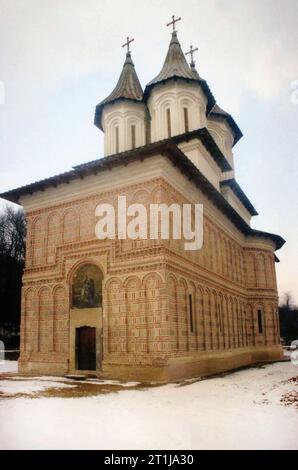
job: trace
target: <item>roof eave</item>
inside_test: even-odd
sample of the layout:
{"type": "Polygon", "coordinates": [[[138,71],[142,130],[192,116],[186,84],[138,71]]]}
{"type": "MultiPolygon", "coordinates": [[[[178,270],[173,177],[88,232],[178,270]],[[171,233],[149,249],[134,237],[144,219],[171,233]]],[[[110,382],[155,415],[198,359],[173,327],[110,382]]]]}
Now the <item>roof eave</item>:
{"type": "Polygon", "coordinates": [[[274,242],[276,246],[276,250],[280,249],[285,243],[285,239],[282,237],[278,235],[270,233],[271,232],[266,232],[258,230],[252,229],[254,237],[255,236],[257,236],[263,238],[268,238],[274,242]]]}
{"type": "Polygon", "coordinates": [[[42,191],[49,187],[56,186],[61,183],[68,183],[71,179],[82,176],[87,173],[91,172],[97,167],[109,167],[122,158],[128,158],[127,155],[144,154],[149,154],[157,148],[160,148],[167,143],[171,141],[176,144],[193,139],[198,138],[210,153],[212,157],[221,168],[224,171],[229,171],[231,168],[228,162],[214,141],[212,137],[206,128],[198,129],[197,130],[175,136],[169,139],[165,139],[145,146],[115,154],[80,165],[75,166],[71,171],[42,180],[13,190],[4,193],[0,196],[6,199],[10,198],[11,202],[15,202],[19,200],[19,198],[25,194],[33,194],[33,192],[41,190],[42,191]]]}
{"type": "Polygon", "coordinates": [[[0,198],[7,200],[14,203],[19,204],[21,197],[27,195],[31,195],[35,192],[39,191],[44,192],[48,188],[52,187],[56,187],[60,184],[64,183],[69,184],[71,180],[75,177],[75,170],[70,170],[72,171],[67,172],[44,179],[37,182],[26,185],[16,189],[10,190],[1,194],[0,193],[0,198]]]}
{"type": "Polygon", "coordinates": [[[174,75],[158,81],[153,83],[149,83],[145,88],[144,95],[144,101],[147,102],[150,96],[152,90],[155,86],[167,83],[168,81],[173,80],[175,81],[180,80],[184,81],[188,83],[197,83],[203,90],[206,96],[208,101],[206,113],[208,115],[211,110],[216,102],[214,97],[210,89],[206,80],[193,78],[182,77],[178,75],[174,75]]]}
{"type": "Polygon", "coordinates": [[[217,113],[209,113],[208,118],[208,119],[212,119],[212,118],[221,120],[222,121],[227,121],[234,135],[233,147],[236,145],[243,136],[243,134],[241,130],[231,115],[227,114],[225,115],[217,113]]]}
{"type": "Polygon", "coordinates": [[[170,139],[177,144],[184,142],[187,142],[191,140],[196,138],[200,140],[204,146],[207,151],[209,151],[211,156],[215,162],[220,168],[224,172],[233,170],[230,164],[214,140],[208,129],[204,127],[185,133],[174,136],[170,139]]]}
{"type": "Polygon", "coordinates": [[[220,182],[220,187],[228,186],[231,188],[234,193],[240,200],[244,206],[252,216],[256,216],[259,215],[255,208],[246,195],[242,189],[234,178],[229,178],[231,179],[224,180],[220,182]]]}
{"type": "Polygon", "coordinates": [[[105,106],[110,105],[112,105],[119,101],[127,101],[136,103],[140,104],[144,104],[144,102],[145,101],[136,99],[125,97],[118,97],[110,101],[106,101],[98,104],[95,109],[94,124],[97,127],[102,131],[104,131],[101,123],[103,110],[105,106]]]}

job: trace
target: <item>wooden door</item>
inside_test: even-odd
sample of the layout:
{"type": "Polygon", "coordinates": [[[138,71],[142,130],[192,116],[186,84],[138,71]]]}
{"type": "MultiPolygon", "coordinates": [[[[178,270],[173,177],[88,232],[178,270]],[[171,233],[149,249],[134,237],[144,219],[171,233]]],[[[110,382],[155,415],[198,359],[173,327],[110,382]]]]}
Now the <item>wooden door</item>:
{"type": "Polygon", "coordinates": [[[76,329],[76,366],[78,370],[96,370],[96,327],[81,327],[76,329]]]}

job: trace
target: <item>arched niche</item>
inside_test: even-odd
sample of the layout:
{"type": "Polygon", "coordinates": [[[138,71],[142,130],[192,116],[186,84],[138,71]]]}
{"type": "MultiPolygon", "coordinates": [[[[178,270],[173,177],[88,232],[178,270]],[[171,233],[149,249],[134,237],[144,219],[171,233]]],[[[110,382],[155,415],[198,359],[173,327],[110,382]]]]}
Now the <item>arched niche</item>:
{"type": "Polygon", "coordinates": [[[71,305],[73,309],[88,308],[93,308],[102,307],[102,287],[103,275],[100,269],[95,264],[87,263],[80,266],[74,274],[72,278],[71,287],[71,305]]]}

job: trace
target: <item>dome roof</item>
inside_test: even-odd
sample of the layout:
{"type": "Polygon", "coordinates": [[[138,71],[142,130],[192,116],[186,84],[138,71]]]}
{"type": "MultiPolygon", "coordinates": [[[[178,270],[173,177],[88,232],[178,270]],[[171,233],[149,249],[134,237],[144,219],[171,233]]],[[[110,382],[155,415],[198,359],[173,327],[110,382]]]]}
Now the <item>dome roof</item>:
{"type": "Polygon", "coordinates": [[[127,52],[126,57],[121,74],[117,83],[114,89],[111,94],[97,105],[96,107],[94,123],[98,128],[102,129],[101,119],[104,106],[115,102],[119,100],[131,100],[135,102],[142,102],[143,98],[143,91],[135,69],[133,61],[132,61],[130,52],[127,52]]]}
{"type": "Polygon", "coordinates": [[[193,80],[194,78],[191,69],[190,69],[180,45],[179,41],[177,37],[177,32],[173,31],[171,40],[168,52],[161,71],[147,86],[151,86],[159,83],[163,81],[171,78],[178,77],[193,80]]]}

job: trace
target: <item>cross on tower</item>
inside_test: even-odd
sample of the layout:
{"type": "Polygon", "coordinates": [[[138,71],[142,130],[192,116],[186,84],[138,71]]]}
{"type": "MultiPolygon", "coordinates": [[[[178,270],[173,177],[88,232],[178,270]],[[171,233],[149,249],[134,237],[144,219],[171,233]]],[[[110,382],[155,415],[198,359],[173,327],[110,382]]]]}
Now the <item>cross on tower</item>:
{"type": "Polygon", "coordinates": [[[195,52],[198,51],[198,48],[193,49],[193,47],[191,44],[190,49],[190,50],[184,54],[186,55],[190,54],[191,56],[191,64],[195,65],[194,64],[194,59],[193,57],[195,52]]]}
{"type": "Polygon", "coordinates": [[[173,25],[173,32],[177,31],[176,30],[175,27],[175,23],[181,20],[181,17],[175,19],[175,15],[172,15],[172,20],[171,22],[167,24],[167,27],[171,25],[173,25]]]}
{"type": "Polygon", "coordinates": [[[123,47],[127,47],[127,53],[131,52],[130,51],[130,42],[131,44],[134,40],[134,38],[130,39],[131,38],[127,37],[127,42],[121,46],[123,47]]]}

